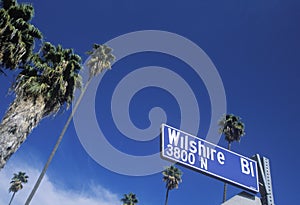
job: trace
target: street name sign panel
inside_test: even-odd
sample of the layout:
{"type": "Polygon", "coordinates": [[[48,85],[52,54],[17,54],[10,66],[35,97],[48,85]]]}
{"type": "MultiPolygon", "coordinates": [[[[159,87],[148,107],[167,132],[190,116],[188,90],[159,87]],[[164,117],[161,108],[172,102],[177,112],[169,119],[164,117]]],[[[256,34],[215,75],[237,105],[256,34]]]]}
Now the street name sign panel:
{"type": "Polygon", "coordinates": [[[163,158],[173,161],[199,171],[203,173],[221,180],[243,188],[253,192],[259,192],[258,174],[256,161],[248,158],[219,146],[187,133],[162,123],[161,130],[161,154],[163,158]]]}

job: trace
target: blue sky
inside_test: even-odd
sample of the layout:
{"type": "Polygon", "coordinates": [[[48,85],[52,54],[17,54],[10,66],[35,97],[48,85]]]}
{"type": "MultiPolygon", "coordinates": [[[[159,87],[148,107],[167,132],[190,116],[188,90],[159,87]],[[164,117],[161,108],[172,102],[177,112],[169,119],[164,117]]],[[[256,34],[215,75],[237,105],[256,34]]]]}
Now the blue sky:
{"type": "MultiPolygon", "coordinates": [[[[216,0],[212,1],[202,0],[185,2],[176,0],[170,1],[140,1],[134,0],[112,1],[92,0],[84,2],[78,1],[60,1],[54,0],[47,2],[32,0],[35,10],[35,17],[33,22],[44,34],[46,41],[72,48],[86,60],[85,52],[90,49],[93,43],[104,43],[121,35],[133,32],[148,30],[166,31],[188,39],[202,49],[213,63],[222,81],[226,97],[227,112],[241,116],[246,126],[246,134],[240,143],[233,143],[232,150],[249,157],[257,153],[270,159],[272,171],[275,204],[293,204],[300,200],[296,191],[298,187],[297,178],[300,166],[298,158],[298,139],[300,122],[298,117],[300,113],[299,104],[300,73],[299,69],[300,1],[288,0],[243,1],[239,0],[221,1],[216,0]]],[[[48,171],[45,179],[32,204],[52,204],[54,198],[61,202],[56,204],[92,204],[111,205],[120,204],[119,199],[124,193],[133,192],[137,194],[141,205],[155,205],[164,203],[165,189],[160,173],[138,177],[119,174],[105,168],[91,158],[82,145],[73,124],[71,124],[56,155],[48,171]],[[82,201],[89,199],[93,201],[82,201]]],[[[159,135],[150,140],[142,141],[131,139],[120,131],[112,116],[111,105],[112,97],[118,83],[129,74],[148,66],[157,66],[166,68],[178,74],[189,86],[195,95],[200,113],[199,129],[191,134],[206,138],[211,122],[211,115],[212,109],[209,88],[191,67],[180,58],[158,52],[139,52],[118,60],[111,71],[106,72],[101,78],[95,99],[86,99],[85,103],[91,102],[91,109],[95,110],[97,121],[108,142],[119,151],[136,156],[145,156],[155,153],[159,150],[159,135]]],[[[51,151],[70,112],[69,111],[57,116],[44,119],[0,173],[0,195],[4,205],[10,198],[7,191],[9,179],[14,171],[25,170],[29,175],[30,183],[33,183],[51,151]]],[[[167,123],[180,128],[182,121],[181,107],[171,91],[167,91],[153,85],[139,90],[133,95],[128,108],[120,98],[117,105],[129,112],[133,124],[140,129],[145,129],[150,126],[148,115],[152,107],[162,107],[167,117],[167,123]]],[[[185,168],[180,167],[184,173],[183,182],[178,189],[170,192],[169,204],[178,205],[183,203],[219,205],[222,200],[223,183],[217,180],[185,168]]],[[[1,106],[0,113],[2,117],[13,97],[6,94],[12,80],[13,73],[8,77],[0,76],[2,82],[0,97],[1,106]]],[[[16,203],[23,204],[32,184],[28,184],[16,197],[16,203]]],[[[228,197],[233,196],[242,190],[229,185],[228,197]]],[[[100,155],[112,159],[111,164],[120,163],[109,154],[99,149],[100,155]]],[[[81,119],[80,123],[88,129],[90,116],[81,119]]],[[[131,47],[131,43],[124,41],[124,50],[131,47]]],[[[226,143],[222,137],[218,145],[226,147],[226,143]]],[[[178,85],[166,77],[166,82],[172,85],[178,85]]],[[[197,117],[192,113],[190,121],[194,122],[197,117]]],[[[138,78],[134,82],[141,83],[146,79],[138,78]]],[[[187,98],[180,100],[190,103],[193,99],[187,98]]],[[[197,57],[197,53],[187,53],[193,57],[197,57]]],[[[183,88],[179,86],[178,93],[184,92],[183,88]]],[[[126,160],[119,165],[126,167],[126,160]]],[[[154,43],[165,45],[163,41],[154,43]]],[[[165,119],[162,115],[160,121],[165,119]]]]}

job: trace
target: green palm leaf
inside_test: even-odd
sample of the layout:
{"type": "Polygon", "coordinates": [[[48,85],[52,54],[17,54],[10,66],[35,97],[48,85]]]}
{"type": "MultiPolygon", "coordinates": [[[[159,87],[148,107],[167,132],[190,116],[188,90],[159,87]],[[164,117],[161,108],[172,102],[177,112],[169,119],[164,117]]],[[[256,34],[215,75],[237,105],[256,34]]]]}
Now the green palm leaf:
{"type": "Polygon", "coordinates": [[[93,46],[93,50],[87,52],[88,55],[90,55],[90,57],[88,61],[87,62],[87,67],[89,68],[90,74],[90,78],[94,77],[95,76],[104,71],[104,69],[110,69],[111,67],[112,62],[115,60],[115,57],[111,54],[112,50],[111,48],[105,45],[95,44],[93,46]]]}
{"type": "Polygon", "coordinates": [[[124,196],[121,200],[122,203],[123,201],[123,205],[136,205],[138,202],[138,200],[135,194],[131,193],[127,194],[124,194],[124,196]]]}
{"type": "Polygon", "coordinates": [[[33,25],[30,22],[34,15],[34,10],[33,6],[27,3],[19,4],[14,0],[1,0],[0,17],[0,69],[9,69],[24,68],[29,59],[32,54],[34,47],[35,39],[42,39],[42,33],[33,25]]]}
{"type": "Polygon", "coordinates": [[[219,124],[220,128],[219,127],[219,132],[224,134],[225,135],[225,139],[230,143],[234,141],[240,141],[241,137],[245,135],[245,126],[243,122],[241,122],[241,118],[232,114],[227,114],[220,120],[219,124]]]}
{"type": "Polygon", "coordinates": [[[178,168],[173,165],[169,166],[171,167],[168,167],[162,172],[163,176],[163,180],[166,184],[166,190],[167,188],[166,194],[165,205],[167,205],[168,201],[168,199],[169,191],[173,189],[177,189],[179,185],[182,181],[182,172],[178,168]]]}

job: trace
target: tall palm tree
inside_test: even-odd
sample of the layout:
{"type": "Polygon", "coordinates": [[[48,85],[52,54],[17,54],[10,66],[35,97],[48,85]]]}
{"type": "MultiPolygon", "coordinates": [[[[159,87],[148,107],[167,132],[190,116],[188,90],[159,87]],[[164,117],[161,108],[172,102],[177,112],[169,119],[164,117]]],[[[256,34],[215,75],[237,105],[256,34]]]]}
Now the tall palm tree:
{"type": "Polygon", "coordinates": [[[14,69],[18,67],[22,67],[30,58],[32,54],[34,47],[34,43],[36,39],[42,39],[42,34],[35,26],[30,23],[34,15],[34,9],[32,5],[26,3],[18,4],[16,0],[1,0],[0,5],[0,69],[0,73],[3,73],[3,68],[10,69],[14,69]]]}
{"type": "Polygon", "coordinates": [[[16,152],[19,147],[26,139],[28,135],[38,124],[43,118],[56,113],[61,109],[66,108],[71,104],[73,97],[75,88],[81,87],[81,76],[78,74],[81,68],[81,58],[74,53],[72,49],[64,49],[60,46],[56,46],[56,47],[49,43],[45,43],[42,47],[40,53],[34,55],[23,71],[19,73],[15,84],[13,88],[16,95],[15,99],[9,107],[0,125],[0,168],[3,168],[6,162],[12,154],[16,152]]]}
{"type": "Polygon", "coordinates": [[[138,202],[138,200],[135,194],[131,193],[127,194],[124,194],[124,196],[121,200],[122,203],[123,201],[123,205],[136,205],[138,202]]]}
{"type": "Polygon", "coordinates": [[[23,188],[23,183],[27,183],[28,181],[28,177],[25,172],[20,172],[17,174],[15,173],[10,183],[11,184],[9,190],[9,192],[13,192],[13,194],[10,200],[9,205],[12,203],[12,199],[13,200],[16,193],[17,192],[23,188]]]}
{"type": "MultiPolygon", "coordinates": [[[[231,150],[231,143],[234,141],[240,141],[241,137],[245,135],[245,126],[240,117],[232,114],[227,114],[226,116],[221,119],[219,123],[220,129],[219,128],[220,133],[224,134],[225,135],[225,139],[228,143],[228,150],[231,150]]],[[[227,183],[224,183],[223,202],[227,201],[226,200],[227,187],[227,183]]]]}
{"type": "Polygon", "coordinates": [[[169,204],[168,203],[168,199],[169,191],[176,188],[177,189],[179,185],[180,182],[182,182],[181,176],[182,178],[182,173],[180,169],[179,169],[173,165],[169,166],[171,167],[168,167],[162,172],[163,176],[163,181],[166,182],[166,187],[167,191],[166,192],[165,205],[169,204]]]}
{"type": "Polygon", "coordinates": [[[89,69],[89,73],[90,73],[88,81],[86,82],[84,87],[77,101],[74,106],[70,115],[52,151],[39,177],[26,201],[25,205],[28,205],[31,201],[39,186],[52,160],[59,146],[68,127],[86,91],[93,77],[94,77],[102,72],[106,69],[110,69],[111,68],[111,64],[115,59],[115,57],[111,54],[112,50],[112,49],[105,45],[94,44],[93,46],[93,50],[86,52],[90,56],[87,62],[87,66],[89,69]]]}

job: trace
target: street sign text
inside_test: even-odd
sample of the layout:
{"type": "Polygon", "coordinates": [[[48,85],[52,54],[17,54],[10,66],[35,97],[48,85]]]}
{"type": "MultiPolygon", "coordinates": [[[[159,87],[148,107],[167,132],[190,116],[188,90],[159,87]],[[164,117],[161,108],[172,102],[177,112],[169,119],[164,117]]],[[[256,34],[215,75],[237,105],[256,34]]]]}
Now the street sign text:
{"type": "Polygon", "coordinates": [[[259,192],[258,177],[257,166],[256,161],[253,160],[233,152],[194,136],[167,125],[163,124],[161,137],[162,141],[162,157],[182,164],[190,168],[195,169],[203,173],[241,187],[254,192],[259,192]]]}

